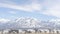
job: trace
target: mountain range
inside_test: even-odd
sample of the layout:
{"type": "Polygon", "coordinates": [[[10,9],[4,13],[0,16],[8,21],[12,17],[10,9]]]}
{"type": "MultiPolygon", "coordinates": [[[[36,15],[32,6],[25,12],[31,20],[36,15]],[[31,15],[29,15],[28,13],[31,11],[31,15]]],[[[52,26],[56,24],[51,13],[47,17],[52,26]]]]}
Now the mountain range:
{"type": "Polygon", "coordinates": [[[54,28],[59,29],[60,27],[60,21],[58,20],[53,20],[43,21],[39,19],[39,20],[35,18],[18,18],[13,20],[8,21],[10,20],[3,22],[5,21],[0,21],[0,29],[8,29],[21,28],[42,28],[40,27],[45,28],[47,28],[56,29],[54,28]]]}

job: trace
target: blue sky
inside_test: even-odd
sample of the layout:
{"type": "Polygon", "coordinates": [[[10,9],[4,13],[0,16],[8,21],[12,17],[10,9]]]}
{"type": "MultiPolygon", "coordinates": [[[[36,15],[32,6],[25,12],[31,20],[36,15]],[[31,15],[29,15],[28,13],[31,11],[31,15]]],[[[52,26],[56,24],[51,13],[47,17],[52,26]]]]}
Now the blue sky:
{"type": "Polygon", "coordinates": [[[60,0],[0,0],[0,18],[9,19],[14,19],[18,17],[33,17],[38,19],[45,20],[56,19],[60,19],[60,0]]]}

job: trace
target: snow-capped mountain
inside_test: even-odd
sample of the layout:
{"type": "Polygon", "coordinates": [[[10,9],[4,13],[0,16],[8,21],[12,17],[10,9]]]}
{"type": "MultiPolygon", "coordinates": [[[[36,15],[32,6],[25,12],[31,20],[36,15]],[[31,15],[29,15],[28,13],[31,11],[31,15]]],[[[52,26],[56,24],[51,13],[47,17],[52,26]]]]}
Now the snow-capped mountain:
{"type": "Polygon", "coordinates": [[[57,23],[60,23],[60,21],[56,20],[58,21],[54,20],[56,21],[51,20],[47,21],[42,21],[35,18],[31,18],[27,17],[29,18],[25,17],[27,18],[18,18],[14,20],[13,20],[8,21],[7,19],[6,23],[4,23],[2,22],[4,21],[0,22],[0,29],[6,29],[10,28],[8,29],[19,28],[42,28],[40,27],[47,28],[58,28],[56,29],[60,28],[60,24],[57,23]]]}
{"type": "Polygon", "coordinates": [[[15,21],[16,23],[16,25],[22,27],[23,28],[30,28],[34,27],[34,28],[38,26],[40,27],[39,22],[40,21],[34,18],[19,18],[15,21]],[[18,25],[18,24],[19,24],[20,25],[18,25]]]}
{"type": "Polygon", "coordinates": [[[4,23],[0,24],[1,26],[0,26],[2,30],[2,26],[4,29],[7,28],[31,28],[42,27],[38,24],[40,23],[39,20],[38,20],[34,18],[18,18],[16,19],[12,21],[12,20],[6,23],[4,23]]]}

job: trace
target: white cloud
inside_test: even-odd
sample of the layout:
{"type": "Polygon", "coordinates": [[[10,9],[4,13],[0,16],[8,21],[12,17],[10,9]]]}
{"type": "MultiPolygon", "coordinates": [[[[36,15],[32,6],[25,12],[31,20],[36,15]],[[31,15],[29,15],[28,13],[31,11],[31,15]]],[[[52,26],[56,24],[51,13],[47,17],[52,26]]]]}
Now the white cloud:
{"type": "MultiPolygon", "coordinates": [[[[21,10],[29,12],[32,12],[36,10],[36,11],[40,11],[40,13],[45,15],[54,16],[60,18],[60,1],[59,3],[60,0],[59,1],[57,0],[43,0],[45,1],[41,3],[43,4],[39,3],[38,4],[38,0],[30,0],[33,2],[30,4],[22,5],[10,4],[10,1],[8,5],[8,3],[0,3],[0,7],[11,8],[12,9],[21,10]],[[41,12],[41,10],[43,6],[42,5],[48,6],[47,7],[48,9],[46,11],[42,10],[41,12]]],[[[15,12],[11,12],[9,13],[14,13],[15,15],[15,12]]]]}
{"type": "Polygon", "coordinates": [[[0,3],[0,7],[2,7],[14,9],[18,10],[29,11],[27,12],[31,11],[30,12],[34,10],[41,10],[41,5],[39,4],[33,4],[35,3],[31,4],[22,6],[24,5],[17,5],[13,4],[15,5],[11,4],[0,3]]]}
{"type": "MultiPolygon", "coordinates": [[[[51,2],[52,0],[48,4],[46,4],[47,8],[45,11],[41,12],[46,15],[45,15],[54,16],[58,18],[60,18],[60,2],[58,0],[56,1],[56,0],[54,0],[54,2],[51,2]]],[[[47,3],[47,2],[46,3],[47,3]]]]}
{"type": "Polygon", "coordinates": [[[60,5],[53,5],[53,6],[49,8],[44,12],[42,13],[44,14],[57,17],[60,18],[60,5]]]}
{"type": "Polygon", "coordinates": [[[32,3],[32,9],[35,10],[39,11],[43,8],[42,7],[40,4],[34,3],[36,4],[32,3]]]}

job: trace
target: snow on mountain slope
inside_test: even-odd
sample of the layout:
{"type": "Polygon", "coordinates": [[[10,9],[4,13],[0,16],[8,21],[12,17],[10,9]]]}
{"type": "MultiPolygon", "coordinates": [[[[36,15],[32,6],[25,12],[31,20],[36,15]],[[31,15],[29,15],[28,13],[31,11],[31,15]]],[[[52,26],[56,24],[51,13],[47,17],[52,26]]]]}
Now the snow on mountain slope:
{"type": "Polygon", "coordinates": [[[3,23],[4,21],[4,19],[2,20],[0,20],[1,22],[0,21],[0,26],[1,28],[0,29],[5,29],[12,28],[10,29],[15,28],[40,28],[41,27],[46,28],[44,27],[48,28],[46,27],[51,28],[60,28],[60,24],[57,23],[60,23],[60,21],[55,21],[51,20],[47,21],[42,21],[35,18],[31,18],[27,17],[26,18],[20,17],[22,18],[18,18],[14,20],[10,20],[9,22],[9,20],[5,21],[5,23],[3,23]]]}
{"type": "Polygon", "coordinates": [[[60,19],[53,19],[48,22],[50,22],[54,23],[54,27],[58,29],[60,29],[60,19]]]}
{"type": "Polygon", "coordinates": [[[20,24],[21,27],[27,27],[31,28],[32,27],[36,27],[38,25],[40,27],[38,24],[39,22],[40,21],[34,18],[18,18],[16,21],[16,23],[20,24]]]}
{"type": "Polygon", "coordinates": [[[0,21],[0,23],[6,23],[11,20],[7,19],[1,18],[0,21]]]}

